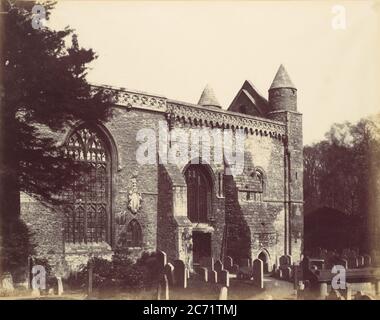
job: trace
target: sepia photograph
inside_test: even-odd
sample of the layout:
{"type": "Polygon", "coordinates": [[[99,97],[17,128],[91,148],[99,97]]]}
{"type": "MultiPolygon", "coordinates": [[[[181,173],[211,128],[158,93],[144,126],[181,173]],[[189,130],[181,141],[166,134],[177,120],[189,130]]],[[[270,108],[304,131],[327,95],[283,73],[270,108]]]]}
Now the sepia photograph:
{"type": "Polygon", "coordinates": [[[240,300],[380,300],[380,1],[164,1],[82,0],[34,1],[0,0],[0,300],[131,300],[142,303],[132,307],[142,320],[155,315],[170,318],[193,315],[241,317],[240,300]],[[182,308],[181,300],[193,301],[182,308]]]}

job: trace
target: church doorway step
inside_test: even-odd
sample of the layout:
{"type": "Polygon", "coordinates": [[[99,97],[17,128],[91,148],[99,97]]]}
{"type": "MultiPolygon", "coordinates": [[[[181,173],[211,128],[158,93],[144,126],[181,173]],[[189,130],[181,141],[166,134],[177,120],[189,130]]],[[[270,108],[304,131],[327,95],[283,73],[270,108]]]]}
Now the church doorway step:
{"type": "Polygon", "coordinates": [[[263,262],[263,269],[264,273],[269,273],[269,259],[268,254],[264,251],[263,251],[258,255],[258,259],[262,260],[263,262]]]}
{"type": "Polygon", "coordinates": [[[193,243],[193,260],[194,264],[199,264],[202,258],[207,257],[211,257],[211,233],[206,233],[197,231],[193,231],[192,235],[193,243]]]}

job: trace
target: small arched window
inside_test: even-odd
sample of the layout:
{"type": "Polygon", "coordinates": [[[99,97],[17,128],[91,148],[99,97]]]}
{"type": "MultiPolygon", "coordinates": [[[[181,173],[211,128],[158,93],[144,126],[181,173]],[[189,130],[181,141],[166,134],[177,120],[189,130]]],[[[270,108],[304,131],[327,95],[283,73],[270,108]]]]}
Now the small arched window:
{"type": "Polygon", "coordinates": [[[131,220],[127,227],[126,234],[126,238],[127,246],[130,247],[141,247],[142,245],[142,232],[141,227],[137,220],[133,219],[134,220],[131,220]]]}

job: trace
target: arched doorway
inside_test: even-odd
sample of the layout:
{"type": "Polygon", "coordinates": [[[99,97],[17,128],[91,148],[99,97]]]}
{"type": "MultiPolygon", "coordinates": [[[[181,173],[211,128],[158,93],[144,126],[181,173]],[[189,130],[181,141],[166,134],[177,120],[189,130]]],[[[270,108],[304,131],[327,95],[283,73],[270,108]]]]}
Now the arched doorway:
{"type": "Polygon", "coordinates": [[[210,220],[209,220],[212,213],[212,194],[213,186],[212,179],[207,166],[202,164],[190,164],[185,169],[184,173],[187,186],[187,212],[189,220],[196,226],[192,233],[193,247],[193,261],[195,264],[199,263],[202,258],[211,256],[211,233],[204,230],[198,226],[208,224],[210,220]]]}
{"type": "Polygon", "coordinates": [[[262,260],[263,262],[263,269],[264,273],[268,273],[269,271],[269,258],[268,254],[264,251],[261,251],[259,255],[258,254],[258,259],[262,260]]]}
{"type": "Polygon", "coordinates": [[[67,141],[65,151],[67,156],[74,158],[78,162],[82,162],[88,165],[86,172],[79,172],[77,178],[74,182],[69,192],[64,195],[68,203],[65,208],[64,234],[66,243],[110,242],[110,237],[108,230],[110,211],[110,192],[111,170],[111,157],[101,136],[96,128],[81,126],[71,134],[67,141]]]}

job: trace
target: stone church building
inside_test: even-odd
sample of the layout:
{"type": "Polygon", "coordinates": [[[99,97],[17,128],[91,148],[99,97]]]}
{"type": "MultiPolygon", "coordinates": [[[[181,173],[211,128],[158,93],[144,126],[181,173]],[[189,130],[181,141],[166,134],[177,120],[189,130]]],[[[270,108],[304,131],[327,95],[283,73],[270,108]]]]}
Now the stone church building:
{"type": "MultiPolygon", "coordinates": [[[[107,123],[80,123],[68,129],[65,135],[59,138],[59,143],[65,146],[67,154],[80,161],[90,162],[92,169],[89,174],[78,178],[89,182],[86,188],[79,189],[74,186],[67,196],[69,200],[68,206],[52,209],[25,195],[21,197],[21,216],[33,232],[38,255],[53,260],[63,258],[74,268],[86,262],[89,256],[110,258],[116,248],[128,249],[132,255],[138,256],[144,251],[164,250],[170,260],[183,259],[191,269],[205,257],[222,258],[227,255],[237,259],[261,257],[268,269],[277,264],[279,257],[285,254],[293,256],[293,261],[299,261],[303,243],[303,161],[302,116],[297,110],[297,91],[283,66],[281,65],[268,92],[268,98],[261,95],[249,81],[245,81],[228,108],[221,107],[211,88],[207,85],[197,104],[173,100],[162,96],[112,87],[106,88],[117,92],[113,115],[107,123]],[[166,123],[170,131],[179,128],[186,130],[201,128],[211,131],[218,129],[244,132],[244,166],[239,174],[228,174],[228,162],[215,163],[202,160],[197,163],[177,164],[160,162],[144,164],[138,163],[136,154],[140,143],[137,138],[140,129],[149,128],[158,134],[159,123],[166,123]]],[[[212,151],[216,141],[210,141],[212,151]]]]}

